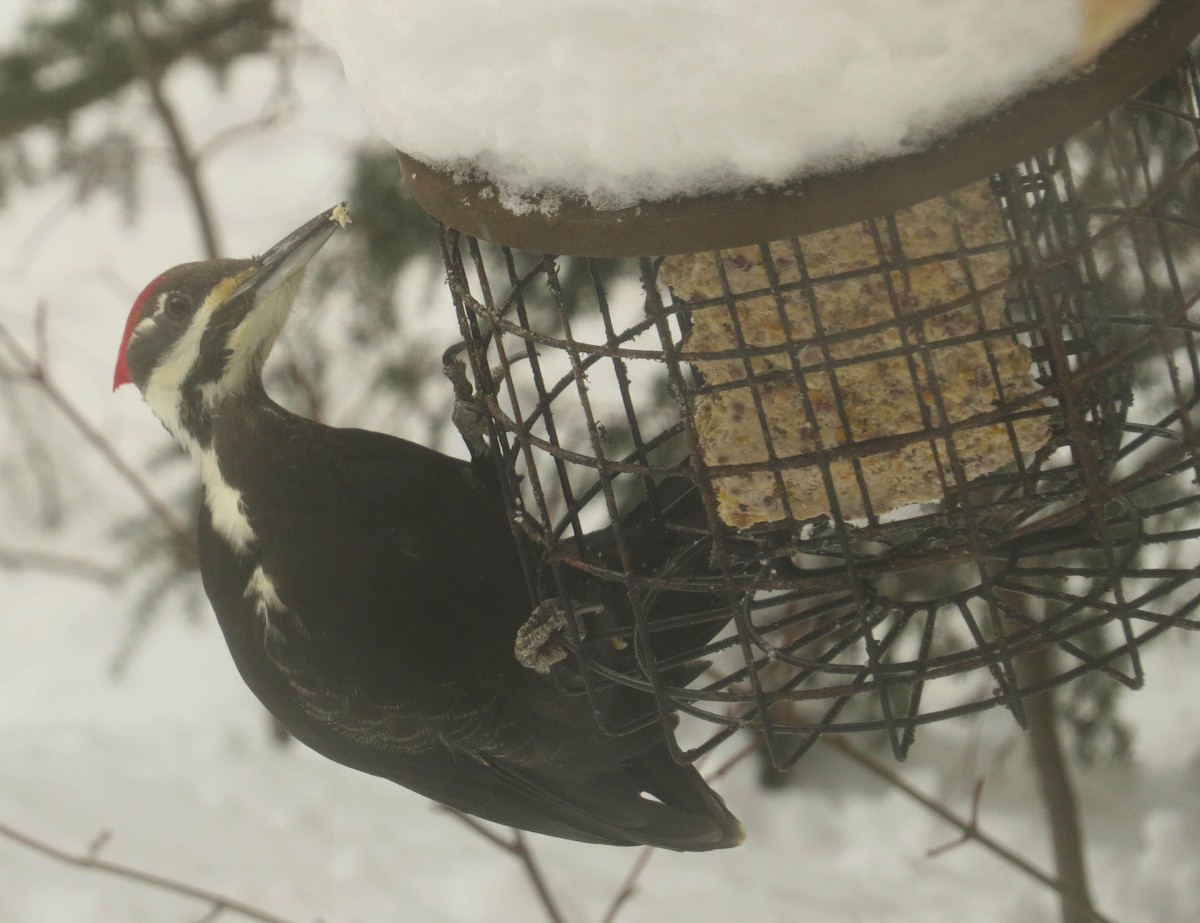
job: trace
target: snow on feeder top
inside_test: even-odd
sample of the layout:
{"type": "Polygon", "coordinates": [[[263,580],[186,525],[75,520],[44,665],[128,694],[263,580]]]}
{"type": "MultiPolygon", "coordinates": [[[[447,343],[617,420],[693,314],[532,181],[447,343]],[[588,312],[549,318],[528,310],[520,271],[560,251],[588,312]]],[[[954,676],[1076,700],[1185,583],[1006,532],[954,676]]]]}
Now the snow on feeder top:
{"type": "Polygon", "coordinates": [[[1200,28],[1199,0],[1097,4],[1118,18],[1101,22],[1084,2],[862,1],[854,3],[555,5],[330,5],[346,68],[381,131],[398,146],[412,195],[438,220],[447,274],[514,528],[525,539],[534,602],[564,608],[570,644],[593,702],[620,685],[653,691],[665,729],[686,714],[676,756],[691,759],[744,727],[761,732],[776,766],[789,765],[822,732],[884,728],[901,755],[921,723],[1002,704],[1023,721],[1023,698],[1094,670],[1132,686],[1142,681],[1138,645],[1172,626],[1200,627],[1200,549],[1190,543],[1200,511],[1200,367],[1195,348],[1200,223],[1190,191],[1200,180],[1196,64],[1183,53],[1200,28]],[[569,592],[581,572],[626,599],[636,624],[609,627],[569,592]],[[681,653],[660,639],[697,638],[696,649],[681,653]],[[699,681],[687,664],[698,657],[713,664],[699,681]]]}
{"type": "Polygon", "coordinates": [[[472,236],[537,252],[606,256],[693,251],[780,238],[889,212],[988,175],[1079,129],[1146,85],[1191,35],[1181,11],[1167,15],[1160,28],[1176,36],[1174,53],[1155,41],[1130,45],[1104,68],[1103,79],[1046,99],[1038,93],[1050,83],[1075,76],[1097,53],[1154,5],[1152,0],[903,0],[713,3],[645,0],[635,3],[541,2],[331,3],[325,9],[349,80],[375,129],[402,152],[408,183],[419,203],[441,221],[472,236]],[[995,114],[1023,96],[1025,107],[951,149],[936,150],[955,129],[995,114]],[[891,167],[862,177],[857,168],[881,161],[891,167]],[[854,186],[828,179],[854,171],[854,186]]]}

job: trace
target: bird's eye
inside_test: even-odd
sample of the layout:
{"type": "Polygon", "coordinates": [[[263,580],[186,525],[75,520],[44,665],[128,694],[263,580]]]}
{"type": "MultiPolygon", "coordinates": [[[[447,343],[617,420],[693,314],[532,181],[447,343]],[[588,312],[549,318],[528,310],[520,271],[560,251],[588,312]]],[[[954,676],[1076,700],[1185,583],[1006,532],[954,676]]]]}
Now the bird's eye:
{"type": "Polygon", "coordinates": [[[164,308],[166,315],[173,320],[181,320],[185,319],[191,314],[192,302],[190,297],[183,293],[170,293],[166,298],[164,308]]]}

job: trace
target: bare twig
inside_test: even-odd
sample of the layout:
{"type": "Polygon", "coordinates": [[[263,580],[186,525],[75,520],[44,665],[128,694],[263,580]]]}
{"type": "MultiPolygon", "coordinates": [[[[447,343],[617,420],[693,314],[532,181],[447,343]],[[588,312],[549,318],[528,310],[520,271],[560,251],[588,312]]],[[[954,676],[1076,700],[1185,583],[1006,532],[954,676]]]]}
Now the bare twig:
{"type": "MultiPolygon", "coordinates": [[[[513,839],[506,839],[472,817],[450,808],[444,809],[495,845],[521,859],[528,875],[551,920],[555,923],[565,923],[565,919],[529,849],[521,831],[512,829],[513,839]]],[[[656,850],[653,846],[643,846],[605,912],[600,923],[614,923],[619,913],[636,892],[638,881],[656,850]]],[[[755,740],[737,752],[704,778],[710,782],[720,778],[737,764],[761,748],[761,740],[755,740]]]]}
{"type": "MultiPolygon", "coordinates": [[[[653,855],[657,851],[655,847],[647,846],[641,849],[620,888],[614,897],[602,919],[602,923],[613,923],[620,911],[636,892],[637,883],[653,855]]],[[[760,737],[755,738],[709,773],[704,774],[705,780],[710,783],[724,776],[735,766],[762,748],[763,742],[760,737]]]]}
{"type": "Polygon", "coordinates": [[[49,368],[49,349],[46,331],[47,325],[47,311],[44,303],[39,303],[36,308],[34,318],[34,338],[35,358],[37,366],[42,369],[49,368]]]}
{"type": "Polygon", "coordinates": [[[6,249],[5,257],[8,261],[8,273],[17,274],[24,267],[31,265],[39,249],[49,239],[54,228],[73,212],[78,200],[77,192],[73,189],[65,192],[35,221],[25,233],[24,238],[20,244],[12,243],[6,249]]]}
{"type": "Polygon", "coordinates": [[[100,852],[112,838],[111,830],[101,829],[89,844],[86,854],[89,860],[94,860],[98,858],[100,852]]]}
{"type": "Polygon", "coordinates": [[[108,831],[102,831],[83,853],[74,853],[54,846],[0,822],[0,836],[37,853],[65,864],[101,872],[204,902],[210,908],[203,919],[211,920],[221,913],[227,911],[264,923],[295,923],[284,918],[260,909],[239,900],[171,878],[102,859],[99,854],[110,838],[108,831]]]}
{"type": "Polygon", "coordinates": [[[62,522],[64,511],[57,459],[49,449],[38,421],[31,418],[30,409],[20,398],[19,389],[8,385],[24,384],[27,377],[14,369],[10,371],[0,371],[0,376],[6,386],[0,389],[0,400],[11,417],[14,428],[21,433],[25,458],[24,466],[32,481],[31,501],[37,512],[38,519],[45,528],[53,528],[62,522]]]}
{"type": "Polygon", "coordinates": [[[555,923],[565,923],[565,919],[550,889],[532,852],[529,848],[524,835],[520,830],[513,830],[514,853],[520,858],[533,885],[538,894],[549,917],[555,923]]]}
{"type": "Polygon", "coordinates": [[[196,920],[195,923],[210,923],[218,918],[224,909],[222,906],[215,904],[208,909],[204,915],[196,920]]]}
{"type": "Polygon", "coordinates": [[[194,154],[198,162],[204,162],[228,144],[236,141],[244,136],[265,131],[278,125],[295,108],[296,96],[294,81],[294,69],[299,47],[293,32],[289,32],[282,35],[280,40],[275,43],[272,50],[276,66],[275,82],[258,115],[248,120],[217,132],[201,143],[194,154]]]}
{"type": "Polygon", "coordinates": [[[761,737],[756,737],[748,744],[728,758],[715,769],[704,775],[705,781],[710,782],[718,780],[746,758],[762,749],[764,742],[761,737]]]}
{"type": "Polygon", "coordinates": [[[645,846],[640,851],[622,885],[614,897],[602,919],[602,923],[613,923],[622,907],[633,897],[637,889],[637,883],[649,861],[656,851],[655,847],[645,846]]]}
{"type": "Polygon", "coordinates": [[[506,851],[512,852],[512,842],[506,839],[473,817],[450,807],[439,805],[439,808],[458,820],[495,845],[506,851]]]}
{"type": "MultiPolygon", "coordinates": [[[[974,841],[1025,874],[1052,889],[1077,907],[1078,899],[1066,889],[1062,883],[979,829],[974,818],[963,818],[938,801],[914,787],[884,763],[849,743],[843,736],[829,735],[820,738],[821,742],[838,751],[960,830],[966,840],[974,841]]],[[[1116,923],[1111,918],[1088,906],[1090,919],[1099,923],[1116,923]]]]}
{"type": "MultiPolygon", "coordinates": [[[[984,782],[983,778],[978,778],[972,788],[970,816],[968,822],[969,831],[978,831],[978,816],[984,782]]],[[[927,858],[935,858],[964,844],[970,840],[971,836],[969,832],[965,831],[957,837],[939,846],[930,848],[926,852],[927,858]]]]}
{"type": "Polygon", "coordinates": [[[130,485],[153,515],[161,522],[168,532],[179,553],[181,563],[194,562],[196,555],[195,540],[190,530],[184,528],[164,502],[157,497],[138,473],[119,455],[103,433],[95,427],[50,376],[45,366],[26,350],[4,325],[0,322],[0,344],[7,349],[25,380],[37,386],[126,483],[130,485]]]}
{"type": "Polygon", "coordinates": [[[190,197],[208,260],[218,258],[221,252],[206,192],[200,179],[198,162],[183,128],[163,90],[160,69],[151,56],[146,32],[143,27],[136,0],[123,0],[123,7],[131,25],[133,38],[131,45],[135,65],[171,144],[176,166],[190,197]]]}
{"type": "Polygon", "coordinates": [[[492,843],[520,860],[550,920],[554,923],[567,923],[532,852],[529,848],[523,833],[515,829],[511,829],[512,837],[506,838],[498,834],[473,817],[451,808],[443,807],[444,810],[492,843]]]}
{"type": "Polygon", "coordinates": [[[12,570],[38,570],[71,576],[109,586],[118,582],[120,573],[114,568],[81,558],[38,550],[18,549],[0,545],[0,567],[12,570]]]}

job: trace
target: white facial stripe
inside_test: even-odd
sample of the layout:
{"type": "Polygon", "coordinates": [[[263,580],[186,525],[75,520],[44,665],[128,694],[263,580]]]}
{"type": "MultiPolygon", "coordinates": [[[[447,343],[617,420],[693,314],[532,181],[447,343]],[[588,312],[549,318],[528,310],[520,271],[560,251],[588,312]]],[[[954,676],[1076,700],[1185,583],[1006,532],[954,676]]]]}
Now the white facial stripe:
{"type": "Polygon", "coordinates": [[[196,311],[186,331],[173,346],[165,358],[154,368],[144,391],[147,403],[167,428],[185,447],[190,449],[190,439],[181,424],[180,409],[182,383],[194,364],[206,326],[217,305],[217,298],[209,297],[196,311]]]}
{"type": "MultiPolygon", "coordinates": [[[[185,331],[153,370],[144,390],[144,396],[153,411],[180,443],[199,463],[204,489],[204,496],[215,530],[239,553],[244,553],[257,538],[247,517],[243,495],[223,478],[213,446],[200,444],[184,426],[182,419],[183,384],[195,364],[206,328],[218,307],[225,303],[241,282],[232,278],[214,289],[194,313],[185,331]]],[[[260,374],[262,365],[286,321],[292,304],[303,282],[304,271],[301,266],[264,292],[259,292],[258,303],[229,335],[226,345],[231,357],[218,380],[201,385],[200,394],[207,411],[213,410],[227,397],[240,391],[250,379],[260,374]]],[[[163,310],[165,294],[160,295],[152,314],[141,321],[135,330],[150,322],[163,310]]]]}
{"type": "Polygon", "coordinates": [[[235,551],[243,554],[255,540],[256,536],[247,517],[241,493],[225,481],[220,471],[215,451],[210,447],[205,449],[191,443],[188,447],[199,462],[204,490],[204,499],[210,513],[215,530],[228,541],[235,551]]]}
{"type": "Polygon", "coordinates": [[[222,477],[213,448],[201,446],[181,424],[182,383],[194,364],[206,326],[220,299],[208,298],[195,313],[186,331],[173,346],[166,358],[155,367],[145,390],[145,397],[154,412],[180,443],[199,463],[204,490],[204,501],[209,510],[215,530],[239,553],[245,552],[256,537],[246,515],[242,495],[222,477]]]}

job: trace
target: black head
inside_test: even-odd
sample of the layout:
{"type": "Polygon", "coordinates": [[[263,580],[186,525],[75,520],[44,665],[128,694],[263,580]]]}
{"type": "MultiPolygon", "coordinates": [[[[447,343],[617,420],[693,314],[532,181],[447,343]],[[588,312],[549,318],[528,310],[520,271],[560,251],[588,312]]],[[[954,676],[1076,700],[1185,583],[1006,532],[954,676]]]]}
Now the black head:
{"type": "Polygon", "coordinates": [[[212,408],[229,397],[243,392],[250,382],[258,383],[263,364],[283,326],[302,283],[305,266],[338,227],[349,222],[344,204],[316,216],[258,258],[217,260],[181,264],[160,275],[146,287],[135,302],[127,322],[114,376],[114,389],[128,382],[136,385],[165,426],[185,444],[201,435],[198,428],[212,408]]]}

